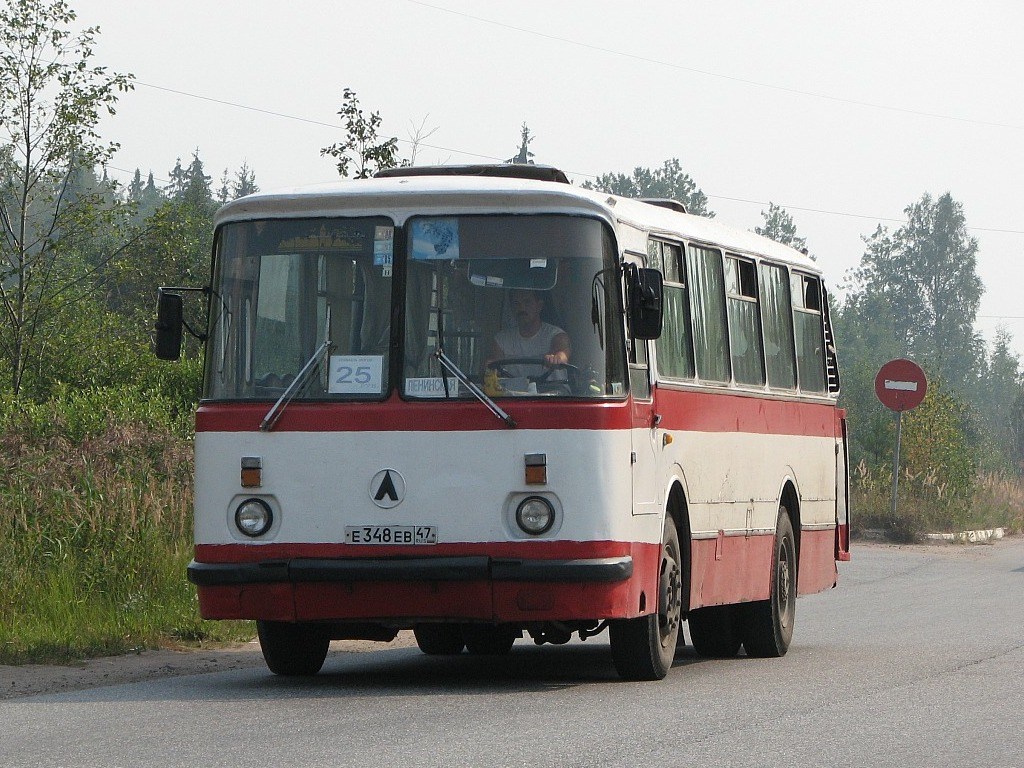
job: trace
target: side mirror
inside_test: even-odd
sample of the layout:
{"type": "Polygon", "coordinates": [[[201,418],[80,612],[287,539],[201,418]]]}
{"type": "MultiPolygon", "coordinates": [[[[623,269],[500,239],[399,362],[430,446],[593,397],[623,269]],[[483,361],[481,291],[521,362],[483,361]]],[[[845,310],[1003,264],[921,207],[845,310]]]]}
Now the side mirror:
{"type": "Polygon", "coordinates": [[[157,317],[153,345],[156,356],[162,360],[179,360],[181,352],[183,321],[183,297],[179,294],[167,293],[160,289],[158,295],[157,317]]]}
{"type": "Polygon", "coordinates": [[[627,286],[629,306],[630,333],[633,338],[642,340],[659,338],[662,330],[663,314],[663,278],[659,270],[632,266],[627,266],[627,286]]]}

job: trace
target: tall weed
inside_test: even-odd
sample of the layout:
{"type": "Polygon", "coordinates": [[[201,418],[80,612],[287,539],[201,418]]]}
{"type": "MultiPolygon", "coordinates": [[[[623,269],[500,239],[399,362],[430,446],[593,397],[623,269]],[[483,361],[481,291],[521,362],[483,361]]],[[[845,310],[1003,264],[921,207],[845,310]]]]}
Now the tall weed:
{"type": "Polygon", "coordinates": [[[896,515],[892,513],[892,468],[873,468],[863,461],[853,468],[851,479],[852,525],[854,535],[873,530],[883,531],[887,537],[897,541],[915,541],[925,534],[1003,527],[1013,532],[1024,532],[1024,483],[1019,476],[1009,473],[982,473],[977,475],[965,492],[962,482],[952,484],[933,470],[917,472],[904,469],[899,478],[896,515]]]}
{"type": "Polygon", "coordinates": [[[191,641],[252,635],[248,624],[216,624],[199,620],[194,589],[185,579],[185,569],[191,556],[192,508],[192,459],[191,418],[171,398],[153,392],[96,389],[82,392],[61,391],[45,404],[0,399],[0,566],[8,584],[0,594],[0,663],[68,659],[158,645],[177,640],[191,641]]]}

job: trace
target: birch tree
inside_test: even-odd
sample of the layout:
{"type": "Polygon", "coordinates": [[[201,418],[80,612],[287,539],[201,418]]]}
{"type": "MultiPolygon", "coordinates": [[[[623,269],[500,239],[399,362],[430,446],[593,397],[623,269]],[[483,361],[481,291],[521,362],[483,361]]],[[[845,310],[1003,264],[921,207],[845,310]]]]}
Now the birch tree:
{"type": "Polygon", "coordinates": [[[64,0],[6,0],[0,8],[0,353],[13,393],[19,394],[32,358],[59,325],[56,319],[90,294],[90,278],[100,266],[82,254],[98,233],[108,231],[113,211],[101,192],[73,189],[77,172],[103,165],[118,147],[102,140],[97,130],[101,117],[114,114],[118,95],[132,88],[131,74],[116,74],[92,63],[98,27],[76,30],[76,14],[64,0]]]}

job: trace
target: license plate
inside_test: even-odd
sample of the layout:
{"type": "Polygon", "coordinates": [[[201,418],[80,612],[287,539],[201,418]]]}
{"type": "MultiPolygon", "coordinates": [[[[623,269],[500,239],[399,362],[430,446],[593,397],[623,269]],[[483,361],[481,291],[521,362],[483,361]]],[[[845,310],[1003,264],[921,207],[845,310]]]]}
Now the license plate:
{"type": "Polygon", "coordinates": [[[437,526],[346,526],[345,531],[345,544],[433,545],[437,543],[437,526]]]}

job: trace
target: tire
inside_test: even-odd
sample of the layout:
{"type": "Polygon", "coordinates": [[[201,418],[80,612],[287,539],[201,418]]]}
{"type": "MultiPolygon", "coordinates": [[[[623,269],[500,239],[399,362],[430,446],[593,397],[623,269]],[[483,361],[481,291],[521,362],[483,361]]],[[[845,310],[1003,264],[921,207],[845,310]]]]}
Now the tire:
{"type": "Polygon", "coordinates": [[[428,655],[455,655],[461,653],[465,645],[462,634],[462,627],[458,624],[419,624],[414,627],[414,634],[419,650],[428,655]]]}
{"type": "Polygon", "coordinates": [[[780,657],[786,654],[792,638],[795,618],[795,603],[797,591],[797,553],[793,528],[787,509],[783,505],[779,511],[774,542],[770,591],[770,600],[748,604],[743,625],[743,644],[748,656],[764,658],[769,657],[780,657]]]}
{"type": "Polygon", "coordinates": [[[509,653],[518,635],[518,631],[507,626],[499,625],[467,624],[462,627],[462,637],[469,653],[475,655],[504,655],[509,653]]]}
{"type": "Polygon", "coordinates": [[[741,612],[746,606],[725,605],[701,608],[691,611],[687,617],[691,641],[697,655],[706,658],[731,658],[737,655],[742,641],[740,621],[741,612]]]}
{"type": "Polygon", "coordinates": [[[258,636],[264,658],[269,669],[275,674],[285,676],[311,676],[319,672],[325,660],[330,642],[330,636],[326,631],[314,625],[267,621],[257,621],[258,636]]]}
{"type": "Polygon", "coordinates": [[[612,621],[609,626],[610,640],[613,662],[620,677],[627,680],[658,680],[665,677],[673,662],[680,628],[682,605],[682,561],[678,534],[671,517],[666,517],[659,567],[659,583],[657,609],[655,613],[634,619],[612,621]]]}

